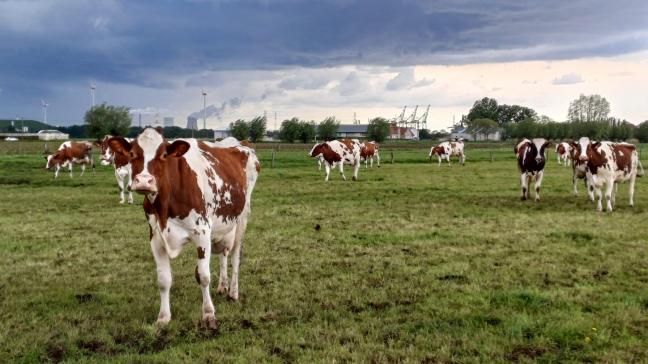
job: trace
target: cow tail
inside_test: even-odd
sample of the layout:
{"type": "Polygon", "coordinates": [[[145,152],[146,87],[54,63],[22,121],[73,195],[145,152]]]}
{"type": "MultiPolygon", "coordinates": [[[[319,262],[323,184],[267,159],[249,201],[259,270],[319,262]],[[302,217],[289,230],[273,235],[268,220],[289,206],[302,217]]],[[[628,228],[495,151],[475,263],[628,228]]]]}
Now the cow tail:
{"type": "Polygon", "coordinates": [[[645,173],[642,165],[640,160],[636,161],[638,162],[637,177],[643,177],[645,173]]]}

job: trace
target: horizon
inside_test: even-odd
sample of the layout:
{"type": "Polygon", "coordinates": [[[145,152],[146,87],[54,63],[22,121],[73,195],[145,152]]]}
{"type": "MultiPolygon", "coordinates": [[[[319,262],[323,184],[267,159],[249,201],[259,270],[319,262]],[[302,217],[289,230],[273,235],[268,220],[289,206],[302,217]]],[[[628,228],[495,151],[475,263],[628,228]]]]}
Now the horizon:
{"type": "Polygon", "coordinates": [[[648,4],[636,0],[611,3],[603,1],[550,1],[539,4],[531,1],[514,4],[499,0],[485,7],[476,0],[454,2],[338,0],[309,2],[298,0],[224,2],[219,0],[183,1],[174,3],[109,1],[89,4],[83,1],[0,1],[0,114],[10,120],[18,116],[43,122],[41,100],[47,101],[48,124],[82,125],[84,112],[91,106],[90,85],[96,85],[96,102],[128,106],[147,123],[173,116],[175,126],[185,127],[187,116],[195,115],[202,127],[203,90],[207,91],[207,129],[225,129],[234,119],[247,119],[267,113],[269,130],[275,130],[274,116],[277,112],[277,124],[292,117],[318,121],[332,115],[343,123],[353,123],[354,114],[364,125],[370,117],[395,118],[406,104],[410,114],[415,104],[424,109],[430,103],[429,130],[443,130],[462,117],[476,100],[489,96],[502,104],[524,105],[559,122],[566,120],[568,104],[582,94],[599,94],[611,102],[611,116],[637,124],[648,119],[644,86],[648,81],[648,4]]]}

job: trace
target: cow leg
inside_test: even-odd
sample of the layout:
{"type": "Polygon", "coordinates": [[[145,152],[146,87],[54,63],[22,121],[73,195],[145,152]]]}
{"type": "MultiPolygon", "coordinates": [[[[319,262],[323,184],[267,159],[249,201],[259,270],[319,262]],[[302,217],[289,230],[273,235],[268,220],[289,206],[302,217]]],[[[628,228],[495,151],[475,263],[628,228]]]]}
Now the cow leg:
{"type": "Polygon", "coordinates": [[[358,160],[356,160],[354,167],[354,173],[352,177],[353,182],[358,180],[358,173],[360,166],[360,161],[358,160]]]}
{"type": "Polygon", "coordinates": [[[322,162],[321,158],[318,157],[317,161],[318,165],[318,170],[322,171],[321,170],[322,166],[322,162]]]}
{"type": "Polygon", "coordinates": [[[446,155],[446,157],[445,157],[447,161],[449,167],[451,165],[450,160],[450,155],[446,155]]]}
{"type": "Polygon", "coordinates": [[[442,163],[442,158],[439,154],[438,158],[439,164],[438,163],[439,167],[440,167],[442,163]]]}
{"type": "Polygon", "coordinates": [[[602,192],[600,187],[594,186],[593,186],[595,194],[596,194],[597,198],[597,206],[596,210],[600,212],[601,210],[602,212],[602,192]]]}
{"type": "Polygon", "coordinates": [[[56,179],[58,176],[60,170],[60,166],[57,164],[55,167],[55,171],[54,178],[56,179]]]}
{"type": "Polygon", "coordinates": [[[150,242],[153,254],[156,264],[157,278],[160,295],[160,309],[157,321],[157,323],[162,325],[166,324],[171,320],[170,301],[169,295],[172,282],[172,276],[171,272],[170,259],[163,246],[163,244],[157,237],[153,237],[150,242]]]}
{"type": "Polygon", "coordinates": [[[572,178],[573,182],[573,194],[574,196],[578,196],[577,183],[577,179],[578,181],[577,175],[575,170],[573,170],[573,174],[572,178]]]}
{"type": "Polygon", "coordinates": [[[119,173],[119,169],[115,169],[115,175],[120,192],[120,204],[123,204],[125,200],[124,195],[124,177],[119,173]]]}
{"type": "Polygon", "coordinates": [[[80,177],[82,177],[85,171],[86,166],[85,164],[81,164],[81,172],[80,177]]]}
{"type": "Polygon", "coordinates": [[[619,183],[617,182],[615,182],[614,185],[614,187],[612,191],[612,205],[614,209],[616,206],[616,198],[618,191],[618,187],[619,183]]]}
{"type": "Polygon", "coordinates": [[[236,228],[234,244],[232,251],[232,256],[231,260],[232,272],[228,297],[234,300],[238,300],[239,296],[239,291],[238,278],[240,265],[240,261],[244,234],[245,234],[247,222],[247,217],[245,217],[239,223],[236,228]]]}
{"type": "Polygon", "coordinates": [[[375,155],[377,163],[377,167],[380,167],[380,157],[378,153],[375,154],[375,155]]]}
{"type": "Polygon", "coordinates": [[[612,202],[612,198],[614,187],[615,182],[613,180],[609,179],[606,182],[605,199],[606,197],[606,208],[608,212],[612,212],[613,211],[612,202]]]}
{"type": "Polygon", "coordinates": [[[535,181],[534,185],[535,189],[535,201],[538,202],[540,201],[540,190],[543,177],[543,171],[539,171],[536,175],[535,177],[535,181]]]}
{"type": "Polygon", "coordinates": [[[557,153],[557,161],[559,165],[563,164],[561,162],[561,155],[557,153]]]}
{"type": "Polygon", "coordinates": [[[128,202],[129,204],[133,204],[133,193],[130,189],[129,187],[131,186],[132,180],[132,172],[133,171],[129,170],[127,175],[128,179],[127,178],[127,183],[124,187],[124,189],[128,189],[128,202]]]}
{"type": "Polygon", "coordinates": [[[633,207],[634,205],[634,192],[635,186],[636,174],[632,176],[629,181],[628,191],[629,195],[629,206],[633,207]]]}
{"type": "Polygon", "coordinates": [[[522,192],[521,200],[526,200],[527,187],[526,182],[527,184],[527,180],[526,173],[522,173],[520,177],[520,180],[522,192]]]}
{"type": "Polygon", "coordinates": [[[346,178],[343,171],[343,165],[344,165],[343,161],[340,161],[339,166],[339,170],[342,177],[345,182],[346,180],[346,178]]]}
{"type": "Polygon", "coordinates": [[[213,329],[217,328],[214,310],[209,288],[211,278],[210,267],[211,245],[207,235],[199,235],[196,245],[197,245],[198,254],[197,265],[195,269],[195,277],[201,288],[203,301],[202,306],[202,323],[206,328],[213,329]]]}
{"type": "Polygon", "coordinates": [[[226,294],[228,291],[228,281],[229,283],[228,274],[228,257],[234,246],[236,234],[236,227],[226,234],[218,244],[222,248],[219,248],[220,262],[220,268],[219,283],[216,291],[220,294],[226,294]]]}
{"type": "Polygon", "coordinates": [[[325,173],[326,171],[325,181],[327,181],[329,180],[330,170],[331,172],[331,167],[329,163],[327,162],[325,162],[325,173]]]}
{"type": "Polygon", "coordinates": [[[70,178],[73,178],[72,170],[73,168],[73,163],[70,162],[69,165],[69,170],[70,178]]]}
{"type": "Polygon", "coordinates": [[[463,167],[465,164],[465,154],[462,153],[460,156],[460,162],[463,167]]]}

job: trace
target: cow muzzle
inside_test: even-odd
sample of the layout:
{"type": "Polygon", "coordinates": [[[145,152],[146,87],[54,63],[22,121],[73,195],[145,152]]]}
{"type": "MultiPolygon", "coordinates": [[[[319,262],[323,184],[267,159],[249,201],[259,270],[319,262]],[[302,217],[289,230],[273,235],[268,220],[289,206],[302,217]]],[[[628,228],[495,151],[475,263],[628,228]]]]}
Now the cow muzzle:
{"type": "Polygon", "coordinates": [[[149,174],[141,173],[134,177],[129,189],[138,193],[143,194],[157,193],[157,187],[155,177],[149,174]]]}
{"type": "Polygon", "coordinates": [[[537,163],[541,163],[543,160],[543,158],[541,157],[536,157],[535,160],[537,163]]]}

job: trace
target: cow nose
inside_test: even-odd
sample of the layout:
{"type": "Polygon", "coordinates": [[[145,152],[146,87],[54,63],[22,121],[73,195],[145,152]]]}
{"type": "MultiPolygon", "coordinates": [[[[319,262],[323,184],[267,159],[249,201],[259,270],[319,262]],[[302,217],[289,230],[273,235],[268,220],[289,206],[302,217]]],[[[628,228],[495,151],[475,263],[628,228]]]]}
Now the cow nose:
{"type": "Polygon", "coordinates": [[[136,175],[133,180],[130,187],[131,190],[136,192],[145,193],[157,192],[157,187],[155,181],[155,177],[147,173],[141,173],[136,175]]]}
{"type": "Polygon", "coordinates": [[[588,159],[589,158],[585,155],[581,155],[579,158],[579,160],[583,161],[587,161],[588,159]]]}
{"type": "Polygon", "coordinates": [[[541,162],[543,158],[541,157],[537,157],[535,158],[536,162],[540,163],[541,162]]]}

